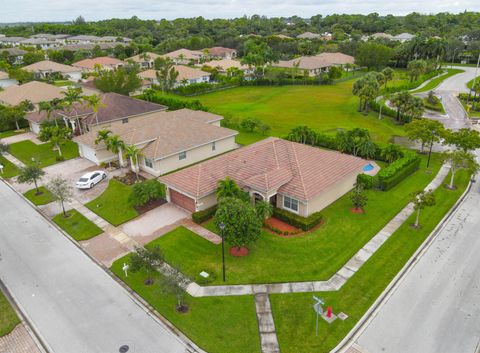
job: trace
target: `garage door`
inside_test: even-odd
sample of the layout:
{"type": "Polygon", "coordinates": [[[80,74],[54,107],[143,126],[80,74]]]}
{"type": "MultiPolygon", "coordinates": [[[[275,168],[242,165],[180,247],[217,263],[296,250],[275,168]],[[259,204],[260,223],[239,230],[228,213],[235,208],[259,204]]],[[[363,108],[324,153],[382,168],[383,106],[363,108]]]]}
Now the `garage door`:
{"type": "Polygon", "coordinates": [[[195,207],[195,203],[194,199],[191,198],[174,190],[170,189],[170,201],[175,204],[191,212],[195,212],[196,211],[195,207]]]}
{"type": "Polygon", "coordinates": [[[94,149],[84,145],[80,145],[81,152],[81,156],[93,162],[93,163],[98,164],[98,160],[96,155],[96,151],[94,149]]]}

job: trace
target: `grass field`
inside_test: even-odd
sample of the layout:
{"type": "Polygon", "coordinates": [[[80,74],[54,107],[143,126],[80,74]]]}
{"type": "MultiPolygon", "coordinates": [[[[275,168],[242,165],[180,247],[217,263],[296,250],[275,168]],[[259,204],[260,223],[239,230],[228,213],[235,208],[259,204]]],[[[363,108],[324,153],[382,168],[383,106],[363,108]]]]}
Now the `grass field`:
{"type": "Polygon", "coordinates": [[[19,173],[19,169],[12,163],[2,156],[0,156],[0,164],[3,165],[4,169],[3,168],[3,173],[0,173],[0,177],[5,178],[10,178],[15,176],[19,173]]]}
{"type": "MultiPolygon", "coordinates": [[[[474,84],[475,79],[470,80],[467,84],[467,87],[471,89],[473,86],[473,82],[474,84]]],[[[479,82],[480,80],[480,76],[477,76],[476,78],[476,82],[479,82]]]]}
{"type": "Polygon", "coordinates": [[[18,131],[16,130],[12,130],[4,131],[0,132],[0,139],[8,137],[17,135],[26,132],[24,131],[26,130],[22,129],[18,131]]]}
{"type": "MultiPolygon", "coordinates": [[[[168,320],[203,349],[210,353],[260,353],[260,345],[253,296],[241,296],[194,298],[187,295],[186,300],[190,309],[187,313],[181,314],[175,311],[176,297],[163,293],[157,284],[147,286],[143,283],[146,278],[145,272],[129,273],[127,278],[122,269],[123,264],[129,262],[128,255],[114,262],[110,269],[168,320]]],[[[158,278],[157,274],[154,278],[158,278]]]]}
{"type": "MultiPolygon", "coordinates": [[[[333,85],[311,86],[245,86],[192,97],[199,100],[213,112],[223,115],[229,115],[240,118],[255,117],[260,119],[272,127],[271,134],[275,136],[283,137],[294,127],[301,125],[306,125],[316,130],[334,134],[339,129],[351,129],[355,127],[365,128],[369,130],[374,140],[387,143],[393,135],[404,135],[404,130],[402,126],[396,125],[393,119],[378,120],[378,115],[372,112],[366,116],[358,112],[358,98],[352,95],[353,79],[333,85]]],[[[242,131],[238,139],[238,143],[247,144],[265,138],[262,134],[251,134],[242,131]]]]}
{"type": "MultiPolygon", "coordinates": [[[[349,194],[344,196],[323,210],[324,224],[310,233],[291,238],[283,238],[265,231],[255,243],[249,246],[250,255],[240,258],[226,254],[227,273],[227,284],[248,283],[262,283],[317,280],[327,280],[349,260],[354,254],[392,219],[410,200],[410,194],[424,188],[436,174],[441,164],[439,156],[435,155],[431,165],[433,173],[425,174],[426,156],[422,156],[421,169],[387,192],[367,190],[368,202],[365,208],[365,214],[353,214],[349,211],[352,206],[349,194]]],[[[179,266],[190,277],[196,279],[201,271],[206,271],[212,274],[214,279],[210,284],[221,284],[221,246],[213,244],[183,228],[179,228],[155,240],[162,250],[167,261],[179,266]]]]}
{"type": "Polygon", "coordinates": [[[113,225],[117,226],[130,220],[138,216],[138,212],[130,204],[128,200],[130,195],[132,192],[132,187],[122,183],[114,179],[111,179],[107,188],[100,196],[85,205],[89,209],[113,225]]]}
{"type": "Polygon", "coordinates": [[[42,194],[36,195],[37,190],[34,188],[24,193],[23,195],[34,204],[37,205],[44,205],[52,202],[56,200],[53,194],[47,189],[43,186],[39,186],[39,190],[42,194]]]}
{"type": "Polygon", "coordinates": [[[315,316],[312,307],[313,302],[311,293],[300,294],[270,295],[271,302],[281,351],[285,353],[308,352],[327,353],[340,342],[373,303],[444,216],[464,191],[468,183],[469,176],[463,171],[459,174],[456,182],[458,189],[454,191],[441,187],[435,191],[437,204],[421,211],[421,229],[414,229],[410,226],[414,221],[415,214],[411,216],[338,292],[328,292],[312,293],[325,300],[326,306],[332,306],[335,313],[344,312],[350,317],[345,321],[337,320],[329,326],[324,320],[319,320],[319,336],[315,337],[315,316]]]}
{"type": "Polygon", "coordinates": [[[434,89],[439,85],[446,79],[459,73],[464,72],[464,70],[458,69],[447,69],[446,73],[440,76],[433,79],[429,82],[423,87],[419,89],[413,91],[410,93],[417,93],[429,91],[434,89]]]}
{"type": "MultiPolygon", "coordinates": [[[[25,164],[32,164],[32,159],[33,157],[41,168],[58,163],[56,159],[58,155],[57,151],[53,149],[52,145],[48,143],[38,145],[29,140],[28,140],[10,144],[10,153],[25,164]]],[[[72,141],[68,141],[61,146],[64,159],[66,160],[78,157],[78,145],[72,141]]]]}
{"type": "Polygon", "coordinates": [[[56,224],[76,240],[78,241],[87,240],[100,234],[104,231],[96,225],[81,214],[73,209],[66,212],[68,216],[66,219],[62,213],[56,216],[52,219],[56,224]]]}
{"type": "Polygon", "coordinates": [[[0,290],[0,337],[4,336],[11,332],[20,322],[20,321],[15,312],[10,305],[6,298],[0,290]]]}

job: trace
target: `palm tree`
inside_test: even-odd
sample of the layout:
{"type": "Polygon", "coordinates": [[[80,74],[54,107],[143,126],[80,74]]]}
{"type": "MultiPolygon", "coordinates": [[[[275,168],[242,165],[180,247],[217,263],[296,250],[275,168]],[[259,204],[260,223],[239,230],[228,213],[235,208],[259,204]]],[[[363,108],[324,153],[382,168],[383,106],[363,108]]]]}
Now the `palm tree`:
{"type": "MultiPolygon", "coordinates": [[[[55,111],[59,108],[61,104],[61,100],[56,98],[52,100],[48,102],[49,101],[44,101],[39,103],[39,110],[40,112],[45,111],[47,119],[49,122],[51,120],[52,114],[55,111]]],[[[56,118],[55,121],[55,125],[58,126],[58,123],[56,118]]]]}
{"type": "Polygon", "coordinates": [[[129,158],[131,166],[131,170],[135,172],[137,181],[139,180],[138,173],[139,173],[139,169],[138,160],[140,153],[140,151],[136,146],[132,145],[127,145],[129,146],[125,146],[125,154],[127,158],[129,158]]]}
{"type": "Polygon", "coordinates": [[[98,112],[99,108],[104,107],[106,107],[106,105],[102,103],[102,97],[96,94],[94,94],[90,96],[84,96],[83,99],[87,104],[87,107],[92,108],[96,121],[97,125],[99,124],[98,117],[98,112]]]}
{"type": "Polygon", "coordinates": [[[384,75],[385,79],[384,83],[384,87],[387,88],[387,83],[392,80],[395,72],[392,68],[388,67],[386,67],[386,68],[382,70],[382,74],[384,75]]]}
{"type": "Polygon", "coordinates": [[[397,159],[402,157],[403,154],[401,149],[399,145],[393,144],[389,144],[384,148],[382,149],[381,156],[389,163],[391,163],[397,159]]]}
{"type": "MultiPolygon", "coordinates": [[[[95,144],[97,145],[103,142],[108,149],[107,142],[108,138],[110,137],[111,131],[106,129],[102,129],[104,130],[99,130],[97,133],[97,137],[95,140],[95,144]]],[[[112,161],[108,160],[108,165],[110,169],[111,166],[111,162],[112,161]]]]}
{"type": "Polygon", "coordinates": [[[107,150],[108,150],[119,155],[118,156],[120,167],[124,167],[123,154],[122,150],[126,147],[124,143],[118,135],[112,135],[114,136],[109,136],[106,141],[107,150]]]}
{"type": "Polygon", "coordinates": [[[67,111],[70,114],[74,112],[75,111],[76,119],[80,133],[82,133],[82,129],[80,124],[78,120],[78,114],[76,109],[75,109],[75,105],[81,101],[81,95],[82,91],[81,88],[76,88],[68,87],[67,91],[61,92],[64,94],[63,105],[62,104],[63,109],[67,111]]]}
{"type": "Polygon", "coordinates": [[[219,199],[227,197],[237,197],[241,191],[241,190],[234,180],[233,180],[228,176],[223,180],[219,180],[216,192],[217,199],[219,199]]]}

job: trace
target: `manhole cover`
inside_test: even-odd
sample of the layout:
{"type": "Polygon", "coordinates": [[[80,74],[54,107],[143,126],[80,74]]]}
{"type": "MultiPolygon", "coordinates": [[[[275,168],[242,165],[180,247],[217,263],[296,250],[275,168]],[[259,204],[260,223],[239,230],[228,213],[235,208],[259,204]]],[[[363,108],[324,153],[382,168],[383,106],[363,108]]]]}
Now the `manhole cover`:
{"type": "Polygon", "coordinates": [[[120,347],[119,350],[120,353],[125,353],[129,351],[129,347],[128,345],[124,345],[120,347]]]}

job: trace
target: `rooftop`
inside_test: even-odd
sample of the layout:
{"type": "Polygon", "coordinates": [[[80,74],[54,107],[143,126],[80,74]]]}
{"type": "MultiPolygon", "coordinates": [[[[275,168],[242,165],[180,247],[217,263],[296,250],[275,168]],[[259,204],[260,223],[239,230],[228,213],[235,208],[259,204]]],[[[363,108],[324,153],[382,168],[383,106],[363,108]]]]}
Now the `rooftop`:
{"type": "MultiPolygon", "coordinates": [[[[180,82],[185,79],[194,79],[199,78],[205,76],[210,76],[210,73],[203,71],[199,69],[186,66],[182,65],[175,65],[174,68],[178,73],[177,82],[180,82]]],[[[139,77],[143,79],[148,79],[152,80],[156,79],[156,72],[154,69],[150,69],[139,73],[139,77]]]]}
{"type": "Polygon", "coordinates": [[[273,137],[271,137],[259,142],[225,154],[171,174],[161,177],[160,181],[189,195],[196,198],[202,197],[215,192],[219,180],[223,180],[228,176],[234,180],[242,187],[247,186],[260,191],[277,191],[303,201],[308,201],[337,182],[344,177],[356,171],[360,172],[366,161],[360,158],[334,151],[325,150],[273,137]]]}
{"type": "Polygon", "coordinates": [[[106,56],[102,57],[99,57],[90,59],[86,59],[73,63],[72,66],[78,67],[84,69],[94,69],[96,65],[105,66],[112,66],[123,65],[124,63],[123,61],[118,59],[106,56]]]}
{"type": "Polygon", "coordinates": [[[56,98],[60,99],[64,98],[63,91],[61,88],[41,82],[36,81],[32,81],[21,85],[15,85],[7,87],[4,91],[0,92],[0,102],[11,105],[17,105],[26,100],[36,104],[43,101],[50,101],[56,98]]]}
{"type": "Polygon", "coordinates": [[[79,68],[68,65],[57,63],[53,61],[47,60],[42,60],[44,61],[37,62],[33,64],[26,66],[22,69],[29,72],[55,72],[64,73],[79,72],[79,68]]]}
{"type": "Polygon", "coordinates": [[[287,68],[294,68],[297,63],[299,69],[311,70],[316,69],[328,67],[334,65],[343,65],[349,63],[354,63],[354,57],[341,53],[337,52],[338,53],[322,53],[315,56],[304,56],[286,61],[280,61],[272,66],[287,68]]]}

